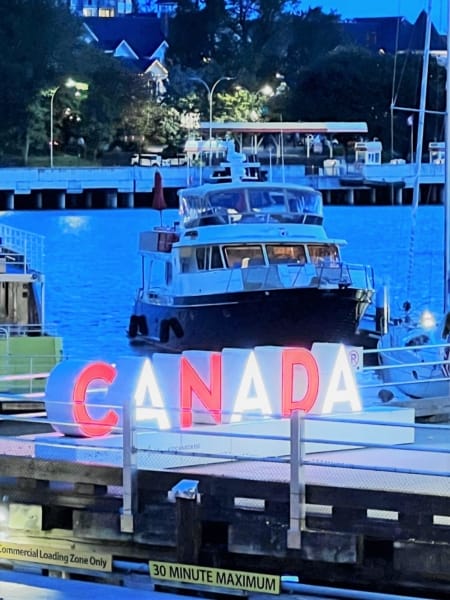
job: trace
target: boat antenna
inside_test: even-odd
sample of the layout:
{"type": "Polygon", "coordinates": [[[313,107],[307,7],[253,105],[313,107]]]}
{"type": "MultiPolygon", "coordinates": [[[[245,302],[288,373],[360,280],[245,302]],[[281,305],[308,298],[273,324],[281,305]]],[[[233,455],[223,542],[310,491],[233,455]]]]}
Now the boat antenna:
{"type": "MultiPolygon", "coordinates": [[[[417,209],[420,199],[420,180],[422,160],[425,114],[426,108],[426,97],[428,77],[431,31],[431,14],[432,2],[429,0],[426,15],[426,21],[424,51],[423,58],[420,97],[418,116],[417,138],[416,145],[416,164],[413,191],[411,230],[409,254],[409,265],[407,283],[407,298],[410,294],[410,288],[413,272],[417,209]]],[[[411,128],[414,126],[410,123],[411,128]]]]}
{"type": "MultiPolygon", "coordinates": [[[[284,146],[284,141],[283,128],[281,125],[280,130],[280,137],[281,149],[281,153],[282,179],[282,183],[285,183],[285,167],[284,146]]],[[[282,123],[282,116],[280,113],[280,123],[282,123]]]]}
{"type": "Polygon", "coordinates": [[[397,17],[396,35],[396,39],[394,59],[394,67],[392,83],[391,100],[390,112],[391,116],[391,124],[390,122],[391,130],[390,134],[391,138],[391,151],[390,149],[391,159],[395,158],[394,157],[394,110],[397,99],[397,94],[395,92],[396,77],[397,69],[397,65],[398,47],[399,37],[400,23],[401,19],[397,17]]]}

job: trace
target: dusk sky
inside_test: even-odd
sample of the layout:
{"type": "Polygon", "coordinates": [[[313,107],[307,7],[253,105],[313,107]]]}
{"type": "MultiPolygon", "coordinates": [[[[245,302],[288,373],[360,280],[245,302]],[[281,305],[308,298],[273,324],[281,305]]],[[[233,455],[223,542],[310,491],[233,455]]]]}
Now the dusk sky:
{"type": "MultiPolygon", "coordinates": [[[[362,17],[397,16],[403,16],[413,23],[414,23],[421,11],[427,9],[429,5],[429,0],[315,0],[301,0],[301,6],[302,10],[306,10],[310,7],[321,7],[325,13],[335,9],[343,18],[362,17]]],[[[432,19],[435,26],[441,34],[447,32],[447,0],[433,0],[432,5],[432,19]]]]}

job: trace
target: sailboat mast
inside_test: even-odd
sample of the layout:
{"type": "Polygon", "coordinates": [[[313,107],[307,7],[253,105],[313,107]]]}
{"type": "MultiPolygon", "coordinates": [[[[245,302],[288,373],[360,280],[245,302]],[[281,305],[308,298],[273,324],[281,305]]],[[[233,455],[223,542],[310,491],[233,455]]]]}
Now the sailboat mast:
{"type": "Polygon", "coordinates": [[[426,106],[426,102],[428,78],[429,60],[431,40],[431,16],[432,2],[429,0],[426,15],[426,21],[421,83],[420,98],[418,114],[418,121],[416,147],[415,176],[414,180],[411,217],[411,232],[409,254],[409,263],[406,290],[408,299],[410,296],[410,287],[413,277],[415,232],[417,210],[420,200],[420,180],[422,164],[423,141],[426,106]]]}
{"type": "Polygon", "coordinates": [[[429,60],[431,40],[431,16],[432,2],[429,0],[426,16],[426,23],[423,60],[419,109],[418,114],[417,143],[416,141],[416,179],[413,191],[413,210],[416,210],[420,199],[420,176],[422,160],[424,129],[426,106],[426,101],[428,78],[429,60]]]}
{"type": "Polygon", "coordinates": [[[443,197],[445,214],[444,217],[444,312],[448,313],[450,305],[450,267],[449,263],[450,247],[450,200],[449,196],[450,186],[450,158],[449,154],[450,146],[450,129],[449,118],[450,96],[450,78],[449,74],[450,70],[450,0],[447,3],[448,10],[447,17],[447,45],[446,68],[446,97],[445,120],[445,168],[444,191],[443,197]]]}

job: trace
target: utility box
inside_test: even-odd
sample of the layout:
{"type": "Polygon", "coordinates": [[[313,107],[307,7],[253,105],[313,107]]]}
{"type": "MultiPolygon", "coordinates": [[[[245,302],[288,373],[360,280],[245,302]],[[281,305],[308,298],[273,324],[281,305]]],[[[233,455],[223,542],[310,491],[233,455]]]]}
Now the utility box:
{"type": "Polygon", "coordinates": [[[381,164],[382,148],[382,143],[378,141],[372,141],[368,142],[355,142],[355,162],[364,165],[377,165],[381,164]]]}

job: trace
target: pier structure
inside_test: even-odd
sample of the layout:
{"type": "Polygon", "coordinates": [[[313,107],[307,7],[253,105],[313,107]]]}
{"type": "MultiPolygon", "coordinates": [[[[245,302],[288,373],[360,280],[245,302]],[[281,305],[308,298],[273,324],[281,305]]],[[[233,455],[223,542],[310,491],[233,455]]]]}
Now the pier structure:
{"type": "MultiPolygon", "coordinates": [[[[176,193],[179,188],[198,184],[209,174],[208,167],[188,166],[149,167],[134,166],[124,167],[18,168],[2,168],[0,172],[0,210],[35,210],[77,208],[105,208],[109,209],[151,207],[156,170],[161,173],[166,201],[169,207],[176,207],[177,199],[176,193]]],[[[399,205],[411,203],[413,188],[416,182],[415,164],[389,164],[358,166],[342,164],[338,161],[324,161],[324,167],[309,167],[305,165],[264,165],[268,180],[312,186],[322,192],[325,204],[370,205],[399,205]]],[[[444,164],[422,164],[419,180],[421,192],[421,203],[443,204],[444,174],[444,164]]]]}
{"type": "MultiPolygon", "coordinates": [[[[112,378],[111,365],[93,363],[92,378],[98,378],[102,367],[109,376],[104,404],[89,397],[90,409],[80,420],[83,427],[92,419],[101,421],[101,428],[91,437],[74,437],[73,423],[61,418],[69,372],[85,379],[89,366],[62,361],[58,377],[51,373],[43,400],[46,411],[8,421],[8,415],[0,416],[0,555],[5,568],[60,577],[101,581],[127,586],[133,583],[178,591],[193,590],[232,594],[280,594],[285,576],[305,584],[358,588],[363,598],[367,592],[419,593],[423,596],[447,598],[450,592],[448,567],[450,554],[449,424],[421,422],[431,404],[417,405],[399,397],[384,403],[363,370],[357,372],[358,390],[364,400],[360,410],[304,414],[295,410],[289,417],[248,415],[248,420],[215,422],[207,411],[189,427],[158,428],[164,401],[153,414],[151,402],[144,405],[124,382],[142,387],[143,380],[135,381],[138,357],[125,357],[115,364],[117,379],[112,378]],[[111,419],[111,411],[122,414],[118,423],[111,419]]],[[[319,374],[321,381],[331,381],[328,358],[319,374]]],[[[163,359],[154,362],[156,380],[160,369],[174,368],[163,359]]],[[[349,380],[346,395],[353,392],[349,380]]]]}

